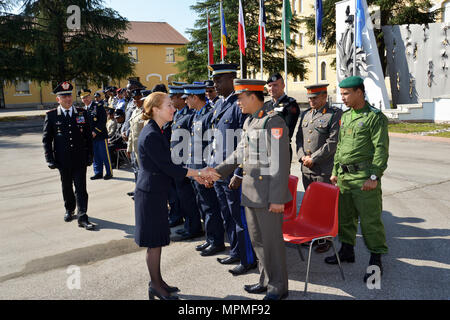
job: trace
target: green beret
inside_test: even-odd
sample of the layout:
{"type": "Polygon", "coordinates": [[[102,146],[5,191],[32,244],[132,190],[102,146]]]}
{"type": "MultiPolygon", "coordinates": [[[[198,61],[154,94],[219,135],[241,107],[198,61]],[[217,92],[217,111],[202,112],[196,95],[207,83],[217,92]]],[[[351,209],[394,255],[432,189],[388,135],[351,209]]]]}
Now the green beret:
{"type": "Polygon", "coordinates": [[[359,86],[363,84],[364,82],[363,78],[362,78],[358,76],[352,76],[345,79],[339,83],[339,87],[342,88],[354,88],[359,86]]]}

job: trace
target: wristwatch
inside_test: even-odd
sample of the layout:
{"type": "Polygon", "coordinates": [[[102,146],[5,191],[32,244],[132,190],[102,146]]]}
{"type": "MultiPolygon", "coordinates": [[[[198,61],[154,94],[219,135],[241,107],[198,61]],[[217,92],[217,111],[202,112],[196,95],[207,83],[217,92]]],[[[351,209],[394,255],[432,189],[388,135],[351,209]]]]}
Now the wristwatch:
{"type": "Polygon", "coordinates": [[[377,179],[379,178],[375,175],[373,173],[370,177],[370,180],[375,181],[379,180],[377,179]]]}

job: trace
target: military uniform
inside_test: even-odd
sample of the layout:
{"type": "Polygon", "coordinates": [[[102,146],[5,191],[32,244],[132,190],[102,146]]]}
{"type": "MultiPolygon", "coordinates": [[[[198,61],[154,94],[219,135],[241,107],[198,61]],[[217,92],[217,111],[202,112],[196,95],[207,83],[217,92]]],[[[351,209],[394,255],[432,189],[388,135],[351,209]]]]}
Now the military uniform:
{"type": "MultiPolygon", "coordinates": [[[[239,259],[242,265],[247,269],[253,267],[255,263],[255,255],[248,234],[248,230],[245,215],[245,210],[241,205],[241,188],[235,189],[229,188],[232,176],[228,176],[221,180],[215,182],[214,185],[221,208],[222,215],[225,225],[225,229],[230,242],[230,250],[229,254],[231,258],[239,259]]],[[[211,163],[213,167],[225,160],[229,154],[235,150],[239,142],[240,135],[235,133],[241,131],[247,115],[243,114],[237,104],[237,95],[233,93],[228,97],[222,97],[216,102],[213,116],[211,121],[214,131],[214,136],[211,163]]],[[[230,64],[210,65],[213,70],[213,77],[219,76],[225,73],[236,72],[238,65],[230,64]]],[[[237,168],[233,174],[242,178],[242,168],[237,168]]],[[[241,272],[230,271],[236,275],[241,272]]]]}
{"type": "MultiPolygon", "coordinates": [[[[196,198],[196,193],[190,178],[183,178],[185,179],[175,181],[176,193],[180,204],[179,209],[179,215],[185,219],[183,232],[180,235],[179,240],[183,240],[190,239],[199,235],[202,233],[201,217],[196,198]]],[[[172,160],[179,159],[182,161],[179,163],[185,166],[190,158],[188,152],[183,152],[186,143],[190,143],[191,137],[190,132],[192,125],[192,119],[195,113],[195,109],[190,109],[187,105],[180,110],[176,110],[171,127],[171,141],[170,143],[172,156],[172,160]]],[[[183,86],[176,85],[178,86],[169,86],[169,95],[185,93],[184,92],[183,86]]]]}
{"type": "MultiPolygon", "coordinates": [[[[89,223],[87,214],[88,204],[88,195],[86,187],[86,176],[87,166],[92,165],[93,155],[92,134],[87,111],[81,108],[70,107],[66,111],[61,105],[47,113],[44,121],[43,134],[43,143],[46,161],[48,165],[51,169],[58,168],[61,176],[62,189],[64,204],[66,210],[65,221],[68,222],[72,219],[75,209],[78,208],[78,220],[79,226],[84,227],[89,230],[95,227],[89,223]],[[75,186],[75,192],[74,194],[73,185],[75,186]]],[[[53,92],[58,95],[72,95],[73,86],[69,83],[64,81],[53,92]]]]}
{"type": "MultiPolygon", "coordinates": [[[[265,108],[269,111],[273,110],[277,112],[282,119],[285,120],[287,126],[289,130],[289,135],[290,143],[292,142],[292,138],[300,115],[300,109],[295,99],[284,94],[276,102],[272,99],[265,103],[265,108]]],[[[269,78],[267,81],[267,84],[279,80],[277,79],[282,79],[281,75],[278,73],[269,78]]],[[[292,148],[290,144],[290,158],[292,161],[292,148]]]]}
{"type": "MultiPolygon", "coordinates": [[[[268,113],[263,109],[250,116],[245,121],[241,140],[236,150],[226,161],[215,168],[218,173],[223,177],[230,175],[239,166],[243,169],[242,194],[241,204],[245,207],[246,219],[251,240],[259,262],[260,275],[259,286],[267,288],[268,294],[279,298],[286,295],[288,290],[288,282],[285,246],[282,233],[283,214],[270,212],[269,208],[270,204],[284,204],[292,200],[288,187],[289,169],[289,142],[288,129],[284,120],[273,111],[268,113]]],[[[239,80],[235,79],[235,89],[238,84],[252,83],[251,91],[254,91],[254,83],[258,84],[261,81],[253,80],[239,80]]],[[[264,86],[264,81],[261,86],[261,92],[264,86]]]]}
{"type": "MultiPolygon", "coordinates": [[[[359,110],[350,109],[343,113],[341,120],[341,126],[332,175],[338,177],[338,185],[340,189],[339,206],[339,238],[341,242],[354,246],[356,241],[356,236],[359,218],[362,233],[366,246],[372,254],[383,254],[388,252],[384,228],[381,218],[382,204],[381,178],[387,166],[389,145],[388,126],[388,120],[383,113],[366,102],[365,106],[359,110]],[[361,188],[367,179],[378,180],[377,187],[373,190],[362,192],[361,188]]],[[[342,81],[339,87],[346,88],[354,83],[355,76],[342,81]]]]}
{"type": "MultiPolygon", "coordinates": [[[[331,183],[330,179],[332,171],[339,131],[339,122],[342,114],[342,110],[334,107],[330,107],[327,103],[319,109],[310,108],[302,113],[299,127],[296,138],[297,153],[299,161],[301,165],[303,184],[305,191],[311,182],[320,182],[331,183]],[[310,168],[304,166],[301,160],[305,156],[310,156],[314,165],[310,168]]],[[[322,94],[326,94],[326,85],[321,84],[306,87],[308,91],[308,97],[313,97],[322,94]],[[322,89],[322,91],[317,91],[317,89],[322,89]]]]}
{"type": "MultiPolygon", "coordinates": [[[[198,208],[205,224],[206,241],[210,245],[202,251],[200,255],[208,256],[225,250],[224,241],[224,231],[219,202],[214,188],[208,188],[192,179],[192,184],[197,196],[196,197],[198,208]]],[[[208,102],[198,111],[194,110],[191,121],[189,151],[189,158],[187,162],[187,167],[194,169],[200,169],[206,167],[207,160],[204,156],[206,148],[210,145],[210,140],[204,140],[204,133],[211,128],[211,120],[213,113],[213,108],[208,102]]],[[[185,98],[191,94],[200,94],[205,92],[205,86],[186,85],[184,88],[185,95],[182,97],[185,98]]]]}

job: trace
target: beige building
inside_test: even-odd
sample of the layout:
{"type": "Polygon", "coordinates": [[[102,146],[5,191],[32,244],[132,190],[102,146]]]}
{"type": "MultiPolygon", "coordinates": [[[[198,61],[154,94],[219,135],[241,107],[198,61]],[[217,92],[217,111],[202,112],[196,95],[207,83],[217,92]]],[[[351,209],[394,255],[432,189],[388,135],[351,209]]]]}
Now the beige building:
{"type": "MultiPolygon", "coordinates": [[[[162,83],[167,86],[172,76],[176,74],[178,71],[174,64],[181,59],[176,54],[176,50],[188,43],[188,40],[167,23],[161,22],[130,22],[130,27],[124,36],[128,40],[128,44],[124,49],[130,56],[135,65],[135,69],[134,74],[129,77],[137,79],[150,90],[154,85],[162,83]]],[[[6,85],[0,86],[0,104],[2,99],[7,107],[35,107],[40,105],[49,106],[53,106],[56,102],[55,96],[52,92],[52,88],[51,84],[44,84],[40,87],[38,83],[31,81],[19,81],[11,85],[6,85]]],[[[93,92],[103,89],[92,85],[72,80],[75,88],[73,92],[74,96],[83,87],[88,87],[93,92]]],[[[113,85],[120,87],[126,86],[128,80],[124,79],[116,83],[104,84],[104,86],[113,85]]]]}

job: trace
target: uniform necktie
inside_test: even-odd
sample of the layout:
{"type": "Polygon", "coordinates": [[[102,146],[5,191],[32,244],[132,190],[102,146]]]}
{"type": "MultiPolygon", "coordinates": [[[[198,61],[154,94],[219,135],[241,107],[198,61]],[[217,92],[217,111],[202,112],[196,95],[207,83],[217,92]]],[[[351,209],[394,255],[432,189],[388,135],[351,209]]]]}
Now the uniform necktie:
{"type": "Polygon", "coordinates": [[[69,117],[69,110],[65,110],[67,120],[69,117]]]}

